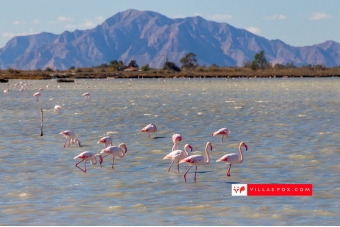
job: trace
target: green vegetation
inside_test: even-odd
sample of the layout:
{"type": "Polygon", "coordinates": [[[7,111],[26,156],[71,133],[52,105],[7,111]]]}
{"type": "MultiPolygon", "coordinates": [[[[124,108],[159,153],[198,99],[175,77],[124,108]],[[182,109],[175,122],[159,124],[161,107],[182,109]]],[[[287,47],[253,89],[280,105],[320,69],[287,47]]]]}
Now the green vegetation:
{"type": "Polygon", "coordinates": [[[175,63],[168,60],[167,58],[161,69],[156,69],[152,68],[147,64],[141,67],[139,71],[123,71],[128,67],[139,68],[136,60],[131,60],[127,66],[120,60],[113,60],[108,64],[103,62],[101,65],[84,68],[77,68],[73,66],[66,70],[54,70],[48,66],[45,70],[38,69],[36,70],[21,70],[10,68],[6,70],[1,70],[0,79],[41,79],[64,78],[105,78],[109,77],[122,78],[150,78],[191,77],[226,77],[230,78],[235,77],[314,77],[340,77],[340,66],[336,67],[328,68],[322,65],[308,65],[297,67],[292,63],[280,64],[278,63],[273,66],[266,60],[264,51],[260,51],[254,55],[253,61],[245,61],[243,67],[223,67],[213,64],[209,66],[198,65],[195,53],[187,53],[179,62],[183,65],[179,68],[175,63]]]}

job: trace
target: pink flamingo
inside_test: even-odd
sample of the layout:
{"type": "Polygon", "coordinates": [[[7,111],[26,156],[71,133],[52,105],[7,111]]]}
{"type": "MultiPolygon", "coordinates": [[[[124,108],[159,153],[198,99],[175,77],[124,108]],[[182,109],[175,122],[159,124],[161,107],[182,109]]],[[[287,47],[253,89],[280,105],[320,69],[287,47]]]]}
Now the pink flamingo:
{"type": "Polygon", "coordinates": [[[149,136],[150,139],[150,133],[157,132],[157,128],[155,124],[152,123],[144,127],[141,131],[142,132],[148,132],[149,136]]]}
{"type": "Polygon", "coordinates": [[[212,136],[221,135],[222,135],[222,144],[223,142],[223,138],[228,136],[230,133],[230,131],[226,128],[222,128],[212,134],[212,136]]]}
{"type": "Polygon", "coordinates": [[[94,155],[92,152],[86,151],[85,151],[74,157],[74,159],[80,159],[82,160],[75,165],[75,166],[80,169],[84,172],[86,172],[86,161],[91,161],[89,162],[93,165],[96,165],[97,163],[97,157],[99,157],[99,162],[102,168],[103,157],[99,154],[94,155]],[[83,162],[84,161],[85,170],[78,166],[79,163],[83,162]]]}
{"type": "Polygon", "coordinates": [[[81,144],[79,140],[75,138],[75,134],[74,132],[69,130],[64,130],[66,131],[60,132],[60,134],[65,136],[66,140],[65,139],[64,148],[66,145],[67,141],[69,142],[68,145],[69,148],[70,146],[70,142],[72,142],[72,144],[76,142],[77,141],[80,148],[81,144]]]}
{"type": "Polygon", "coordinates": [[[112,137],[108,136],[105,137],[101,138],[97,143],[97,144],[102,143],[103,143],[105,148],[106,148],[109,143],[112,147],[113,138],[112,140],[112,137]]]}
{"type": "Polygon", "coordinates": [[[242,142],[239,144],[239,148],[240,156],[234,153],[228,154],[227,154],[223,156],[217,160],[215,161],[218,162],[227,162],[225,163],[229,164],[229,168],[227,173],[227,177],[228,175],[230,178],[230,173],[231,165],[235,163],[241,163],[243,162],[243,158],[242,145],[247,151],[248,147],[244,142],[242,142]]]}
{"type": "Polygon", "coordinates": [[[90,93],[88,91],[86,94],[85,92],[82,96],[86,97],[86,100],[87,102],[90,95],[90,93]]]}
{"type": "Polygon", "coordinates": [[[54,110],[54,112],[59,112],[61,110],[61,106],[59,105],[55,105],[54,110]]]}
{"type": "Polygon", "coordinates": [[[40,98],[41,94],[40,92],[37,92],[32,95],[35,97],[36,97],[36,101],[40,101],[38,99],[39,96],[40,98]]]}
{"type": "Polygon", "coordinates": [[[119,156],[117,157],[122,158],[124,157],[126,152],[127,152],[127,147],[125,143],[122,143],[117,146],[119,147],[115,146],[110,146],[104,149],[99,153],[106,156],[102,157],[105,158],[107,156],[112,156],[112,168],[114,168],[114,160],[115,156],[119,156]],[[122,149],[123,147],[124,149],[124,150],[122,149]]]}
{"type": "Polygon", "coordinates": [[[207,158],[205,162],[203,155],[192,155],[179,161],[179,165],[180,164],[185,162],[189,164],[190,166],[186,172],[185,171],[184,178],[186,183],[186,176],[192,166],[194,165],[196,166],[194,180],[196,183],[196,179],[197,167],[199,165],[205,165],[209,164],[210,160],[210,157],[208,152],[208,148],[209,146],[211,151],[212,150],[212,146],[211,142],[207,142],[205,149],[206,156],[207,158]]]}
{"type": "Polygon", "coordinates": [[[170,153],[163,158],[163,160],[169,159],[173,160],[172,161],[168,169],[168,173],[169,172],[174,162],[177,161],[178,163],[177,173],[178,171],[179,173],[179,161],[189,156],[189,154],[187,150],[187,148],[190,148],[192,152],[192,146],[190,144],[186,144],[184,147],[184,151],[180,150],[175,150],[170,153]]]}
{"type": "Polygon", "coordinates": [[[179,134],[175,134],[172,136],[172,140],[174,144],[172,150],[173,152],[176,148],[178,151],[178,146],[179,144],[182,140],[182,136],[179,134]]]}
{"type": "Polygon", "coordinates": [[[8,93],[9,91],[9,89],[5,89],[4,92],[4,93],[8,93]]]}

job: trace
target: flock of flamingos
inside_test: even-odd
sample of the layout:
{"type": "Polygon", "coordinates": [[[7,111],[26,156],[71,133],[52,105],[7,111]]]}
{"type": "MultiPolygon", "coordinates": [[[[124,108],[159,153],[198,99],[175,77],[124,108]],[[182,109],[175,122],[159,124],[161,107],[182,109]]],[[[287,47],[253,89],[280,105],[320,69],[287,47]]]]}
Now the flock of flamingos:
{"type": "MultiPolygon", "coordinates": [[[[192,146],[189,144],[185,144],[183,151],[177,148],[182,140],[182,136],[179,134],[174,134],[172,137],[173,144],[172,151],[163,158],[163,160],[170,159],[172,161],[167,171],[169,172],[174,162],[177,162],[177,172],[179,172],[179,164],[183,163],[187,163],[189,167],[183,176],[186,183],[186,176],[192,166],[196,166],[195,170],[194,181],[196,182],[197,167],[201,165],[206,165],[210,163],[209,148],[212,150],[212,146],[211,142],[207,142],[205,149],[206,159],[201,155],[193,155],[189,156],[188,147],[192,152],[192,146]]],[[[88,161],[93,165],[97,165],[97,157],[99,158],[99,162],[101,166],[104,158],[108,156],[112,156],[112,168],[114,168],[114,158],[116,157],[123,158],[128,150],[126,144],[122,143],[117,146],[112,145],[113,140],[111,136],[107,136],[100,139],[97,143],[100,144],[100,143],[104,144],[104,148],[98,155],[88,151],[85,151],[74,157],[74,159],[81,159],[75,166],[84,172],[86,172],[86,161],[88,161]],[[82,162],[84,162],[84,169],[78,166],[82,162]]],[[[218,162],[224,162],[230,165],[226,176],[230,176],[230,171],[232,164],[237,163],[243,163],[243,156],[242,147],[244,147],[247,151],[248,147],[243,141],[239,145],[239,149],[240,155],[233,153],[227,154],[215,161],[218,162]]],[[[69,130],[67,130],[60,133],[61,135],[65,136],[64,148],[68,142],[68,146],[70,146],[70,143],[75,143],[77,142],[80,147],[81,145],[80,141],[75,137],[75,133],[69,130]]],[[[150,133],[157,132],[157,128],[155,124],[151,123],[144,127],[141,131],[148,133],[150,139],[150,133]]],[[[226,128],[221,128],[221,129],[213,133],[212,136],[221,135],[222,137],[222,144],[223,142],[223,138],[228,136],[231,132],[226,128]]],[[[61,106],[56,106],[55,111],[60,110],[61,106]]]]}
{"type": "MultiPolygon", "coordinates": [[[[183,163],[187,163],[189,167],[183,176],[186,183],[186,176],[192,166],[195,166],[195,170],[194,181],[196,182],[197,167],[201,165],[206,165],[210,163],[209,149],[213,149],[211,142],[207,142],[205,149],[206,159],[201,155],[189,155],[188,148],[192,151],[192,146],[186,143],[183,150],[177,149],[183,137],[179,134],[174,134],[172,137],[173,144],[172,151],[163,158],[164,160],[168,159],[172,161],[167,171],[169,172],[174,162],[177,162],[177,172],[179,172],[179,164],[183,163]]],[[[98,142],[104,144],[104,149],[99,154],[95,154],[89,151],[85,151],[74,157],[74,159],[80,160],[75,166],[86,173],[86,162],[89,161],[93,165],[97,165],[97,156],[101,167],[104,158],[108,156],[112,156],[112,168],[114,168],[114,158],[116,157],[123,158],[128,150],[126,144],[122,143],[117,146],[113,146],[113,139],[109,135],[100,139],[98,142]],[[84,162],[84,169],[79,166],[80,162],[84,162]]],[[[242,147],[244,147],[247,151],[248,147],[244,141],[239,144],[239,150],[240,154],[233,153],[227,154],[215,161],[218,162],[224,162],[230,165],[226,175],[230,177],[230,171],[232,164],[238,163],[242,163],[244,158],[243,157],[242,147]]],[[[75,132],[68,130],[59,133],[65,137],[64,148],[68,142],[69,148],[71,143],[73,144],[77,142],[80,148],[81,143],[75,136],[75,132]]],[[[151,123],[144,127],[140,132],[147,132],[150,139],[150,133],[158,132],[155,124],[151,123]]],[[[226,128],[222,128],[212,133],[212,136],[221,135],[223,144],[223,138],[228,136],[231,132],[226,128]]],[[[42,93],[37,92],[33,94],[37,102],[42,93]]],[[[57,105],[54,108],[55,113],[61,111],[61,106],[57,105]]],[[[85,96],[87,101],[90,97],[90,93],[85,93],[81,96],[85,96]]],[[[8,93],[10,89],[6,89],[3,93],[8,93]]]]}

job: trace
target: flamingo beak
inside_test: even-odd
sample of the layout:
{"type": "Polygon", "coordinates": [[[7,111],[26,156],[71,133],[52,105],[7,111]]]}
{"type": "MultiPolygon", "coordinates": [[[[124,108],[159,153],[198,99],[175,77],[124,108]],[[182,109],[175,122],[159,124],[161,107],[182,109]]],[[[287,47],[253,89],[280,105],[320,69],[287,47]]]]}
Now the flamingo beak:
{"type": "Polygon", "coordinates": [[[193,149],[191,145],[189,148],[191,149],[191,153],[193,149]]]}
{"type": "Polygon", "coordinates": [[[248,147],[249,146],[245,145],[246,150],[247,152],[248,147]]]}
{"type": "Polygon", "coordinates": [[[127,148],[125,148],[125,153],[127,153],[127,148]]]}

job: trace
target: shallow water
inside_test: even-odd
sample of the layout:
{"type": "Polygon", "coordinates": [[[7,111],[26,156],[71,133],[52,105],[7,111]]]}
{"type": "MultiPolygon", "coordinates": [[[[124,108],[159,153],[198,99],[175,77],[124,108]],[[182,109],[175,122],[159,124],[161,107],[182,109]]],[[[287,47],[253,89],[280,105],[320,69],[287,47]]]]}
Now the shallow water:
{"type": "Polygon", "coordinates": [[[340,221],[340,148],[339,144],[340,138],[340,78],[282,79],[178,79],[138,79],[78,80],[74,83],[57,83],[53,81],[27,81],[32,84],[23,93],[13,84],[25,81],[11,80],[9,86],[1,84],[0,102],[1,106],[0,119],[1,138],[0,143],[0,177],[2,181],[0,188],[1,199],[0,224],[5,225],[338,225],[340,221]],[[232,183],[313,183],[313,197],[231,197],[231,187],[232,183]],[[183,163],[180,167],[180,174],[176,172],[176,163],[168,174],[169,161],[162,158],[172,150],[171,136],[176,133],[182,134],[181,150],[186,143],[192,144],[194,154],[204,154],[205,143],[211,141],[214,149],[210,152],[211,164],[198,167],[197,183],[193,183],[194,168],[187,174],[187,184],[182,178],[189,165],[183,163]],[[111,157],[104,158],[103,169],[98,165],[94,166],[87,162],[87,174],[74,167],[76,161],[72,158],[85,150],[99,153],[104,145],[96,143],[102,136],[112,135],[115,145],[124,142],[128,148],[125,158],[115,158],[115,169],[111,168],[111,157]],[[244,163],[232,165],[231,178],[226,176],[227,164],[214,162],[226,153],[238,153],[238,145],[242,140],[248,144],[248,151],[244,151],[244,163]],[[65,139],[58,133],[68,129],[74,131],[82,146],[63,147],[65,139]],[[232,133],[221,143],[221,137],[212,137],[211,133],[226,126],[232,133]],[[152,133],[149,140],[147,133],[140,133],[141,129],[149,123],[156,123],[158,133],[152,133]],[[43,137],[40,136],[40,107],[44,109],[43,137]],[[40,88],[45,88],[37,103],[32,95],[40,88]],[[53,109],[56,104],[62,107],[61,113],[54,113],[53,109]],[[86,92],[92,93],[88,101],[81,95],[86,92]],[[2,93],[5,88],[10,88],[9,94],[2,93]]]}

